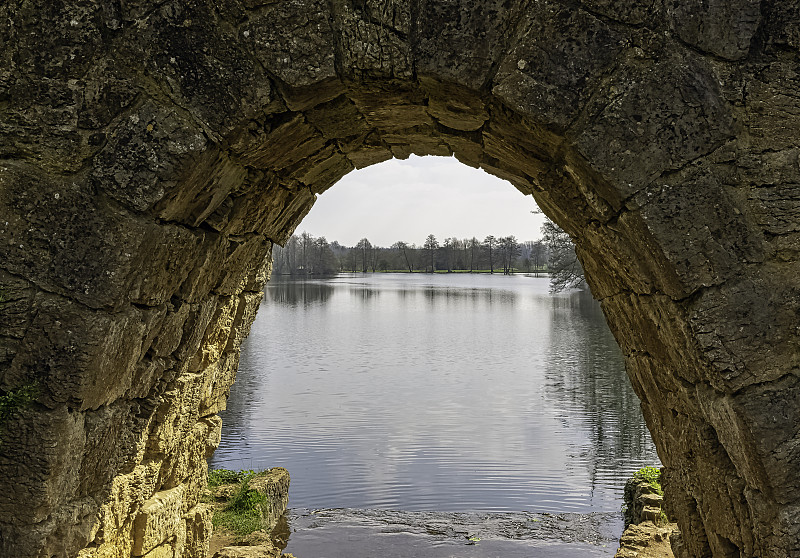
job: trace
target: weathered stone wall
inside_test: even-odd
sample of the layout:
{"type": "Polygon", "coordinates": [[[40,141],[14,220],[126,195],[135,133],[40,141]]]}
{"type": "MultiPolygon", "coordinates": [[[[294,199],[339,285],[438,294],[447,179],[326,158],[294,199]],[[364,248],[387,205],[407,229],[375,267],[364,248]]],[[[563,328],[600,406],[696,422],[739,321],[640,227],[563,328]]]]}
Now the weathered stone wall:
{"type": "Polygon", "coordinates": [[[800,12],[793,1],[558,0],[285,0],[119,0],[8,0],[0,9],[0,387],[4,392],[35,385],[37,400],[14,413],[0,433],[0,556],[201,557],[210,524],[199,498],[208,456],[219,440],[219,411],[235,375],[239,349],[260,300],[272,243],[285,241],[319,195],[350,170],[412,153],[448,155],[509,180],[574,236],[591,285],[626,356],[627,369],[666,468],[668,504],[692,556],[800,556],[800,184],[800,12]]]}

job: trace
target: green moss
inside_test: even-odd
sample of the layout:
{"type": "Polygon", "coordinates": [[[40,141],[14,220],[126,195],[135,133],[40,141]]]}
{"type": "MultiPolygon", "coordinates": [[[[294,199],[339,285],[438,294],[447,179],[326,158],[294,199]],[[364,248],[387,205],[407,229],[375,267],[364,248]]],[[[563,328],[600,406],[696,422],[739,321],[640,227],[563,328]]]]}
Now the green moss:
{"type": "Polygon", "coordinates": [[[249,483],[251,479],[262,474],[251,471],[232,471],[224,469],[209,471],[209,488],[214,489],[224,485],[236,485],[235,489],[222,508],[215,511],[213,518],[214,527],[222,527],[243,538],[253,532],[264,528],[264,509],[268,504],[268,500],[265,495],[249,487],[249,483]]]}
{"type": "Polygon", "coordinates": [[[642,479],[650,484],[650,485],[658,494],[663,496],[663,489],[661,485],[661,470],[655,467],[645,467],[634,473],[634,478],[642,479]]]}
{"type": "Polygon", "coordinates": [[[4,430],[6,423],[19,411],[31,405],[37,399],[39,390],[38,383],[33,382],[15,390],[8,391],[0,395],[0,433],[4,430]]]}
{"type": "Polygon", "coordinates": [[[6,392],[0,396],[0,428],[6,424],[16,412],[28,406],[34,402],[38,395],[38,385],[35,381],[20,388],[6,392]]]}
{"type": "Polygon", "coordinates": [[[210,488],[214,488],[218,486],[229,484],[237,484],[242,482],[246,478],[255,474],[253,470],[237,471],[222,469],[210,470],[208,476],[208,484],[210,488]]]}

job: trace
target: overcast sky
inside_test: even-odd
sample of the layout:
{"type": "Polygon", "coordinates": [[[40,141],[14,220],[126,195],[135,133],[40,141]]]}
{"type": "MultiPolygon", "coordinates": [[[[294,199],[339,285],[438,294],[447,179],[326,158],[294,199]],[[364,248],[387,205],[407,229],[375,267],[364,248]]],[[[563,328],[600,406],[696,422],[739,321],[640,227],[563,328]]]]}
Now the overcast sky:
{"type": "Polygon", "coordinates": [[[297,234],[305,231],[316,237],[325,236],[328,241],[338,240],[342,245],[352,246],[365,236],[374,245],[387,247],[399,240],[421,245],[428,234],[434,234],[440,242],[447,237],[468,238],[474,236],[482,240],[488,235],[501,236],[515,235],[519,241],[539,239],[543,215],[530,213],[537,208],[533,198],[522,194],[508,182],[460,163],[453,157],[411,157],[407,160],[392,160],[350,173],[319,197],[309,214],[297,228],[297,234]]]}

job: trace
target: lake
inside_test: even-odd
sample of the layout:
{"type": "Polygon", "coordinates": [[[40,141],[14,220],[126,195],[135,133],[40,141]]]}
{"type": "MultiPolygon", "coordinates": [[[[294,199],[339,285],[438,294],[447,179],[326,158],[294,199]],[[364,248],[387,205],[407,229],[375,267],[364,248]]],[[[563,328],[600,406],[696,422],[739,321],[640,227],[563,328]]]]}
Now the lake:
{"type": "MultiPolygon", "coordinates": [[[[623,359],[597,304],[586,291],[550,295],[546,278],[476,274],[341,274],[331,279],[269,282],[257,319],[242,348],[239,372],[223,417],[222,443],[209,464],[213,468],[252,469],[284,466],[291,473],[290,507],[297,510],[328,508],[446,512],[610,514],[619,517],[624,482],[634,470],[659,462],[624,370],[623,359]]],[[[615,519],[614,531],[621,529],[621,519],[615,519]]]]}

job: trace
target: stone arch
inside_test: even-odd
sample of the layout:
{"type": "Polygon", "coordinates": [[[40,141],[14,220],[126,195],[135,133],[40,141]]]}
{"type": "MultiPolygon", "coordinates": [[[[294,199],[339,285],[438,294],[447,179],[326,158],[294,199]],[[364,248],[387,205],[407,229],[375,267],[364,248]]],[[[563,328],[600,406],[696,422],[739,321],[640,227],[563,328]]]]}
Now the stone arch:
{"type": "Polygon", "coordinates": [[[798,553],[800,504],[798,429],[800,194],[800,114],[796,99],[800,14],[791,2],[742,0],[699,8],[690,2],[651,0],[514,1],[354,0],[267,2],[262,0],[58,3],[17,0],[0,7],[0,103],[7,117],[0,127],[0,294],[0,385],[6,394],[30,386],[36,401],[19,406],[3,424],[0,464],[0,553],[16,556],[138,556],[159,550],[175,556],[200,556],[209,531],[208,514],[197,501],[208,457],[219,439],[219,411],[235,374],[239,345],[254,318],[272,244],[285,240],[321,193],[352,168],[410,154],[450,154],[512,182],[574,236],[592,288],[626,357],[626,366],[667,471],[668,503],[684,534],[675,549],[686,556],[784,556],[798,553]]]}

